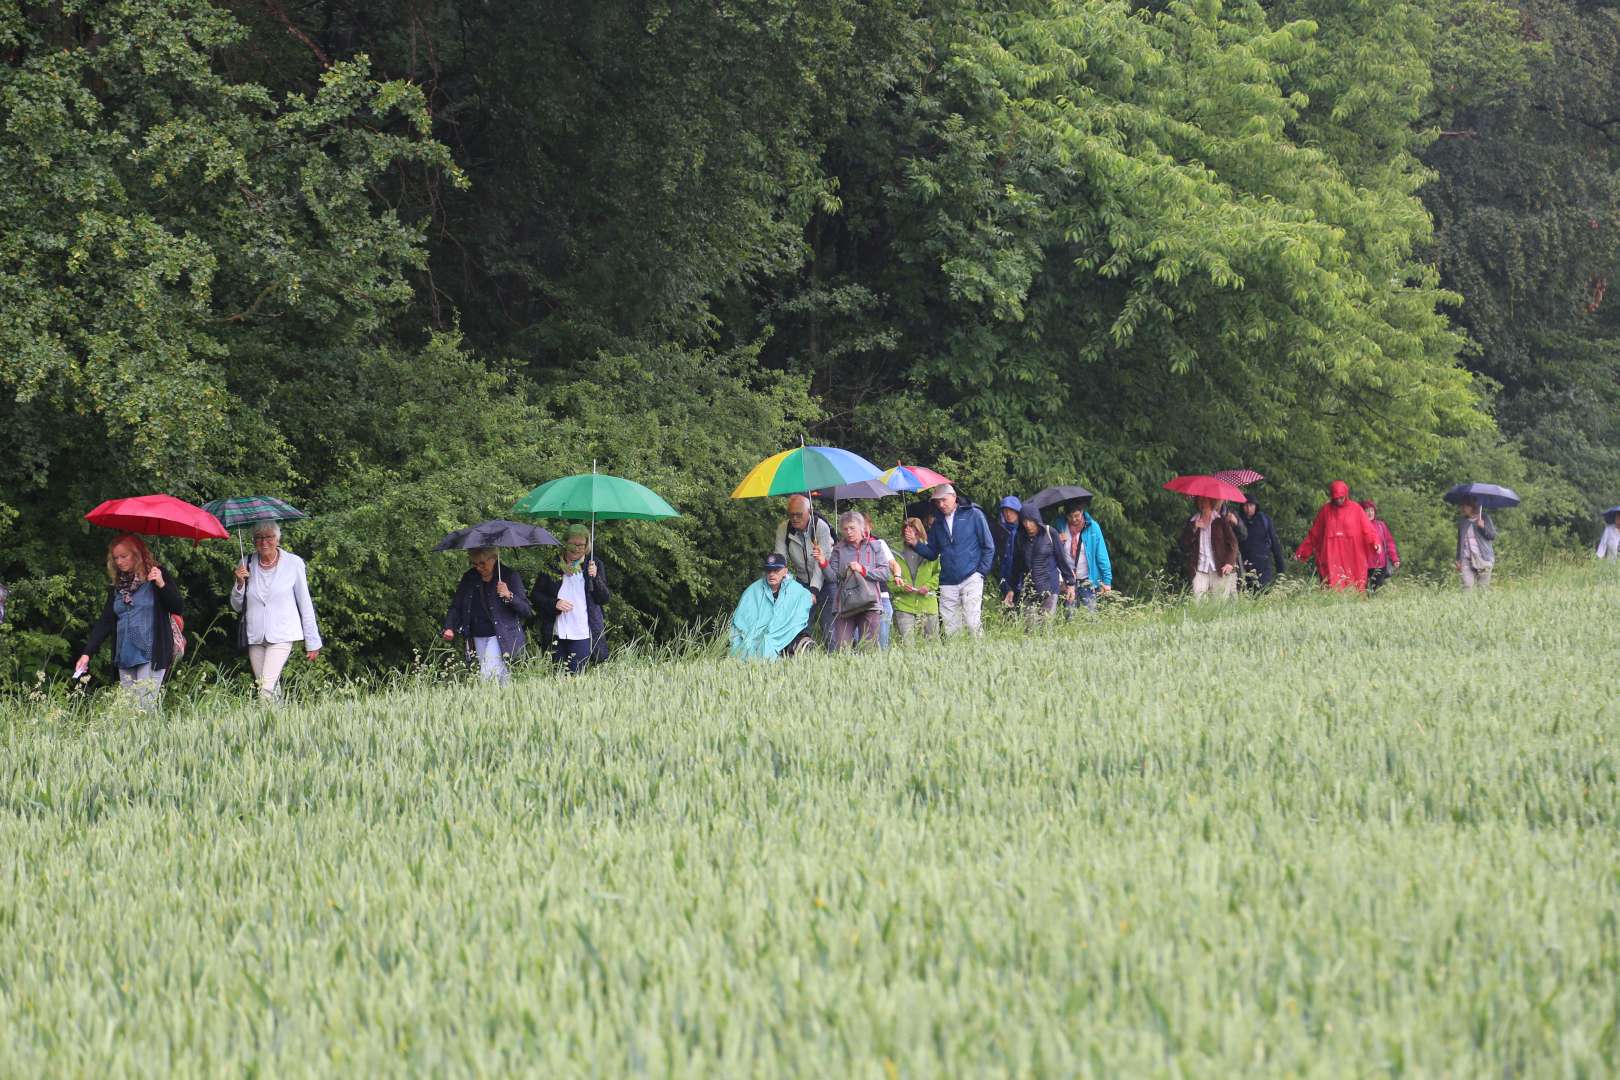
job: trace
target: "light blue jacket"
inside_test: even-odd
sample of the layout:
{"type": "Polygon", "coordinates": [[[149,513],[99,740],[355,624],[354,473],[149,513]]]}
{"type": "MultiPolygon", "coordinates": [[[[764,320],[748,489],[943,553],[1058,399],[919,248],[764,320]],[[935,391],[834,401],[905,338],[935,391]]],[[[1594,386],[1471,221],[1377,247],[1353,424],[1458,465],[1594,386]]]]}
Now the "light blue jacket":
{"type": "MultiPolygon", "coordinates": [[[[1112,567],[1108,547],[1098,522],[1088,513],[1086,526],[1081,533],[1081,543],[1086,559],[1088,581],[1096,585],[1106,585],[1112,588],[1112,567]]],[[[1066,525],[1059,535],[1066,547],[1070,542],[1070,536],[1066,525]]]]}

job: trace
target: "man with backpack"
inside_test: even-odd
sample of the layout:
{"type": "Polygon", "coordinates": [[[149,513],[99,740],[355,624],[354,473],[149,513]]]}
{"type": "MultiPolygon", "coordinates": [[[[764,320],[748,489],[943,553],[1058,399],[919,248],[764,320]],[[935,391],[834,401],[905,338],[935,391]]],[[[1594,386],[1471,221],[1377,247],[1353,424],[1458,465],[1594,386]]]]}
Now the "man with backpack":
{"type": "Polygon", "coordinates": [[[808,496],[797,494],[788,497],[788,517],[778,526],[774,551],[786,559],[788,569],[794,580],[811,592],[813,604],[809,622],[812,629],[819,629],[823,640],[827,640],[832,610],[830,589],[824,588],[824,577],[820,562],[833,547],[833,538],[829,524],[814,508],[808,496]]]}
{"type": "Polygon", "coordinates": [[[916,545],[915,550],[925,559],[940,559],[939,597],[942,631],[948,635],[965,628],[977,636],[982,632],[982,602],[985,577],[995,564],[996,550],[988,522],[979,507],[959,501],[953,485],[940,485],[931,492],[936,514],[925,543],[916,545]]]}
{"type": "Polygon", "coordinates": [[[1012,607],[1016,604],[1024,606],[1031,618],[1046,616],[1055,613],[1059,598],[1072,599],[1075,595],[1075,570],[1067,549],[1050,526],[1045,524],[1038,508],[1025,505],[1020,508],[1018,529],[1011,541],[1012,551],[1010,571],[1001,583],[1004,605],[1012,607]]]}

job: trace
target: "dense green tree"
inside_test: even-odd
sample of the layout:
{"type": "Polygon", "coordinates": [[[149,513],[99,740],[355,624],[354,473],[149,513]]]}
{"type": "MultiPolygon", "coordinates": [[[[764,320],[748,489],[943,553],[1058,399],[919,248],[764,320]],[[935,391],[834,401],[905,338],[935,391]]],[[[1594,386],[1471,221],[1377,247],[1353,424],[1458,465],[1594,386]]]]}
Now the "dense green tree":
{"type": "Polygon", "coordinates": [[[1084,478],[1109,496],[1099,506],[1137,568],[1153,566],[1176,503],[1156,489],[1171,470],[1203,471],[1239,463],[1260,464],[1301,507],[1329,473],[1365,481],[1386,473],[1392,460],[1428,460],[1487,423],[1440,305],[1448,299],[1418,252],[1429,239],[1429,220],[1415,194],[1424,177],[1407,137],[1429,70],[1418,48],[1402,47],[1362,73],[1356,116],[1313,128],[1304,86],[1332,79],[1309,21],[1270,21],[1257,3],[1166,3],[1134,11],[1116,2],[940,6],[928,13],[913,68],[890,101],[874,107],[833,150],[843,209],[812,224],[813,259],[800,293],[776,309],[800,331],[779,337],[785,363],[807,363],[853,440],[931,454],[979,443],[999,444],[1006,472],[982,477],[1022,491],[1059,478],[1084,478]],[[1350,152],[1382,131],[1400,133],[1405,149],[1358,156],[1350,152]]]}
{"type": "Polygon", "coordinates": [[[1595,511],[1620,500],[1620,327],[1609,288],[1619,268],[1615,233],[1620,225],[1620,112],[1613,89],[1620,74],[1620,15],[1611,4],[1550,0],[1526,0],[1517,27],[1521,39],[1538,44],[1530,78],[1459,109],[1449,121],[1450,134],[1430,147],[1425,157],[1437,176],[1425,195],[1437,221],[1437,260],[1448,284],[1466,298],[1456,315],[1476,346],[1469,363],[1500,385],[1499,418],[1504,431],[1523,441],[1527,454],[1562,471],[1580,494],[1568,509],[1590,532],[1599,527],[1595,511]]]}

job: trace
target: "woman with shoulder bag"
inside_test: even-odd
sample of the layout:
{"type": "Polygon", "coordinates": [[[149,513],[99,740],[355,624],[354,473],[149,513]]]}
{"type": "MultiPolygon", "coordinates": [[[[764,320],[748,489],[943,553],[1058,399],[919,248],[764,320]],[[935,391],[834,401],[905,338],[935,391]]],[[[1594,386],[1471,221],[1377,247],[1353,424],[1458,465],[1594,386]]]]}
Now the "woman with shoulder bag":
{"type": "Polygon", "coordinates": [[[859,633],[863,640],[875,643],[879,638],[882,620],[880,586],[889,582],[892,572],[884,552],[867,534],[864,516],[856,512],[845,512],[838,517],[840,539],[829,555],[818,558],[825,580],[834,588],[834,615],[831,647],[835,650],[850,647],[859,633]]]}
{"type": "Polygon", "coordinates": [[[175,619],[183,613],[183,598],[176,582],[157,564],[142,538],[128,533],[115,539],[108,547],[107,570],[111,583],[101,617],[93,624],[74,669],[75,679],[86,673],[92,657],[109,635],[115,639],[115,658],[121,686],[131,692],[138,707],[147,712],[159,706],[161,684],[178,653],[184,650],[184,639],[175,619]]]}

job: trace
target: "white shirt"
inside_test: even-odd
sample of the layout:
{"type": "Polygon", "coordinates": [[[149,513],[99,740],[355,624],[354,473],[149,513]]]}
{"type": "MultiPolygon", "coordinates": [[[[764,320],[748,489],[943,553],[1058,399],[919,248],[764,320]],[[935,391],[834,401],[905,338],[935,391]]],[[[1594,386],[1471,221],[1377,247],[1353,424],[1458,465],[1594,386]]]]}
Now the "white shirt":
{"type": "Polygon", "coordinates": [[[1089,570],[1081,531],[1071,531],[1070,540],[1074,541],[1070,552],[1074,566],[1075,578],[1077,583],[1084,585],[1089,577],[1089,570]]]}
{"type": "Polygon", "coordinates": [[[1212,574],[1217,571],[1212,546],[1213,519],[1208,527],[1199,529],[1199,545],[1198,572],[1212,574]]]}
{"type": "Polygon", "coordinates": [[[571,611],[557,613],[554,632],[557,639],[575,641],[588,639],[590,635],[586,600],[585,577],[583,572],[563,575],[558,594],[559,600],[571,601],[573,606],[571,611]]]}
{"type": "Polygon", "coordinates": [[[306,567],[301,557],[281,549],[276,565],[265,568],[256,555],[248,559],[249,578],[245,587],[240,584],[233,587],[229,598],[232,609],[242,613],[246,623],[246,641],[249,645],[287,643],[302,640],[306,650],[314,651],[323,647],[308,587],[306,567]]]}

